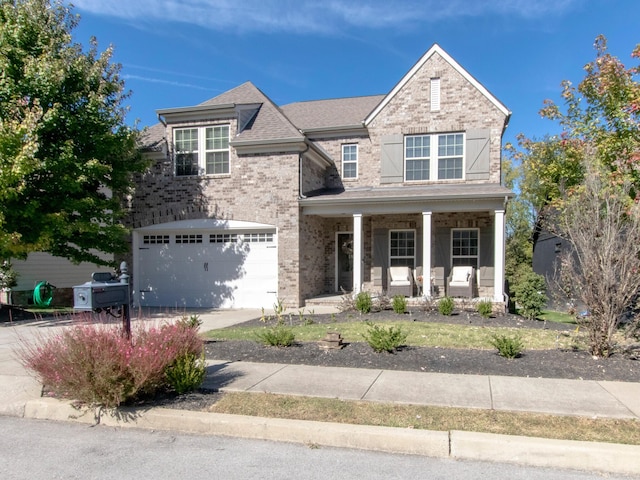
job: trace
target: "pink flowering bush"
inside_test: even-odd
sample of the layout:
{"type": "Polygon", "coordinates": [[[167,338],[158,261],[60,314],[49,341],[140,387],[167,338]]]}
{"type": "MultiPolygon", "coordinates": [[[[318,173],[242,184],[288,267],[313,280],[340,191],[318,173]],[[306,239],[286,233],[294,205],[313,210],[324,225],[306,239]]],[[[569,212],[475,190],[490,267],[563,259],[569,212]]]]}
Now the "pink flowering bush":
{"type": "MultiPolygon", "coordinates": [[[[33,371],[46,388],[59,397],[75,399],[84,403],[114,407],[131,400],[152,396],[162,390],[170,388],[176,376],[175,370],[170,377],[166,374],[177,364],[184,364],[184,358],[202,360],[204,342],[197,336],[197,329],[179,324],[157,327],[141,327],[134,331],[131,341],[122,336],[120,327],[105,325],[82,325],[73,327],[47,338],[42,338],[31,344],[24,343],[18,354],[25,367],[33,371]]],[[[197,366],[204,377],[204,364],[201,360],[197,366]]]]}

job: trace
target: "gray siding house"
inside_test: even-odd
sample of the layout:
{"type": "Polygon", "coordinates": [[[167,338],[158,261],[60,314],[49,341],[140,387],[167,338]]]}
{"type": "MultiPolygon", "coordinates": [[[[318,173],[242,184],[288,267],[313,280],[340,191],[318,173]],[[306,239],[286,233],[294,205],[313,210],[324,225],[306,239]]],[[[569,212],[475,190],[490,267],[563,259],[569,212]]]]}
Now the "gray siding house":
{"type": "Polygon", "coordinates": [[[414,285],[411,295],[445,295],[448,276],[454,265],[474,266],[474,295],[504,305],[504,257],[505,207],[513,192],[501,185],[501,139],[512,113],[440,47],[434,44],[386,95],[275,104],[250,81],[198,105],[157,110],[160,122],[147,130],[144,142],[152,166],[138,178],[128,225],[132,228],[132,279],[136,306],[243,308],[272,306],[278,298],[287,306],[304,306],[309,299],[331,293],[368,291],[384,293],[389,290],[388,268],[402,265],[423,278],[424,289],[414,285]]]}

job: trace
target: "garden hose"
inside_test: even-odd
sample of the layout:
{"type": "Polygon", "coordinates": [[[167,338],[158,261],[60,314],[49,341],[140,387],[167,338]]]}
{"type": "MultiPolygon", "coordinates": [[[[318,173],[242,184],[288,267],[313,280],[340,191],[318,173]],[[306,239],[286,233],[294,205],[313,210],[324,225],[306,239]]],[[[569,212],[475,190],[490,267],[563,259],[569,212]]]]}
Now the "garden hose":
{"type": "Polygon", "coordinates": [[[53,299],[53,291],[54,287],[46,281],[41,281],[35,286],[33,293],[33,300],[35,305],[43,307],[48,307],[53,299]]]}

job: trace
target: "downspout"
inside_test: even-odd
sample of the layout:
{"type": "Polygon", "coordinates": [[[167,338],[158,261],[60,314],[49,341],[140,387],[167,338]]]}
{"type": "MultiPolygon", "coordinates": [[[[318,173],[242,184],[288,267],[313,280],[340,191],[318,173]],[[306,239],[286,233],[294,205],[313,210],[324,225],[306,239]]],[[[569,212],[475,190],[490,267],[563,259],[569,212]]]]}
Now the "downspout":
{"type": "Polygon", "coordinates": [[[167,125],[165,121],[160,114],[157,114],[157,118],[159,122],[163,124],[164,127],[168,126],[167,125]]]}
{"type": "Polygon", "coordinates": [[[299,153],[299,199],[303,199],[307,198],[303,193],[302,171],[302,163],[304,154],[310,149],[310,144],[306,142],[306,149],[299,153]]]}

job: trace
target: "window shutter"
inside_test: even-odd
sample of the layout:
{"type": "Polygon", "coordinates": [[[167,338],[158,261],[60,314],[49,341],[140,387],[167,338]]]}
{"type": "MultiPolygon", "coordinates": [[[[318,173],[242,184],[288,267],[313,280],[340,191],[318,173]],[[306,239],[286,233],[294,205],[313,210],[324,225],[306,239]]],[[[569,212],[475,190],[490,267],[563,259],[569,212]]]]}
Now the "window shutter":
{"type": "Polygon", "coordinates": [[[373,280],[374,286],[382,286],[386,285],[386,281],[388,261],[388,229],[375,229],[373,233],[373,267],[377,269],[380,274],[379,278],[374,278],[373,280]]]}
{"type": "Polygon", "coordinates": [[[389,136],[383,136],[381,140],[381,183],[401,183],[404,179],[404,155],[403,150],[404,148],[403,135],[391,135],[389,136]]]}
{"type": "Polygon", "coordinates": [[[470,130],[466,132],[466,180],[488,180],[490,172],[490,130],[486,129],[478,129],[476,130],[470,130]]]}
{"type": "Polygon", "coordinates": [[[494,266],[494,232],[492,228],[485,228],[480,230],[480,249],[479,253],[481,265],[494,266]]]}

